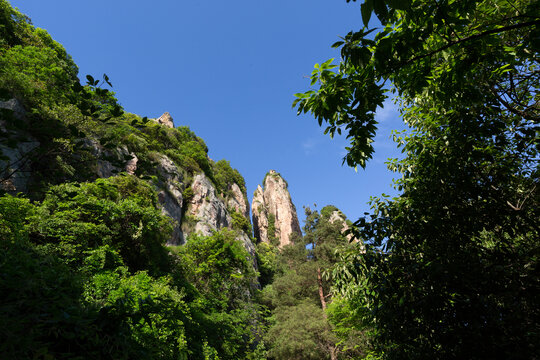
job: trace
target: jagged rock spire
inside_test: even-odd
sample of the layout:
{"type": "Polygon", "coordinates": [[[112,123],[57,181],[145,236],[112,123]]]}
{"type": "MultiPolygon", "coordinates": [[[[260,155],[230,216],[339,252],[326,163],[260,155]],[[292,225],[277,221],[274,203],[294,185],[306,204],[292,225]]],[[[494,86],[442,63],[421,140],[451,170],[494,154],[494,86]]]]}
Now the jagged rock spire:
{"type": "Polygon", "coordinates": [[[253,196],[252,207],[254,234],[258,242],[272,243],[281,247],[292,243],[292,235],[297,234],[301,236],[301,230],[297,215],[296,209],[291,199],[287,183],[276,170],[270,170],[263,181],[263,187],[258,186],[253,196]]]}

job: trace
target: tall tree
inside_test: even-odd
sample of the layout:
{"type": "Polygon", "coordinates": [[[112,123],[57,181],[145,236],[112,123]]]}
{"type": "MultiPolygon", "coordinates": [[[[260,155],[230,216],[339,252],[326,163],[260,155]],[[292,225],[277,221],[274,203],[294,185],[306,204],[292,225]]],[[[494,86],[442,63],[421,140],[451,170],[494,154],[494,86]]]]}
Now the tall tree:
{"type": "MultiPolygon", "coordinates": [[[[305,237],[294,240],[294,245],[285,246],[279,256],[280,269],[272,284],[264,289],[264,291],[272,309],[274,322],[268,332],[267,339],[270,346],[269,356],[276,359],[347,359],[361,354],[366,349],[353,349],[348,347],[336,333],[328,312],[332,302],[331,283],[325,273],[330,270],[337,260],[335,248],[348,246],[348,241],[343,232],[346,219],[334,206],[322,208],[321,213],[306,208],[306,223],[304,229],[305,237]]],[[[360,332],[353,335],[360,336],[360,332]]]]}
{"type": "Polygon", "coordinates": [[[373,155],[372,140],[376,130],[375,113],[391,91],[399,104],[404,120],[411,129],[407,134],[395,136],[405,155],[405,159],[390,161],[389,168],[402,174],[395,187],[403,193],[396,199],[374,199],[372,216],[357,221],[357,235],[370,242],[365,253],[359,250],[343,252],[341,265],[334,270],[337,287],[364,319],[375,325],[374,339],[379,351],[388,359],[443,358],[535,358],[539,352],[540,306],[537,295],[540,280],[537,274],[540,249],[538,218],[538,190],[539,48],[540,3],[536,1],[403,1],[367,0],[360,7],[366,27],[373,11],[383,26],[375,36],[370,35],[375,29],[365,28],[348,34],[333,46],[341,48],[342,61],[336,71],[330,61],[317,65],[312,77],[312,85],[319,84],[319,89],[296,95],[298,111],[311,111],[321,124],[325,122],[331,135],[346,130],[351,143],[344,161],[353,166],[362,165],[373,155]]]}

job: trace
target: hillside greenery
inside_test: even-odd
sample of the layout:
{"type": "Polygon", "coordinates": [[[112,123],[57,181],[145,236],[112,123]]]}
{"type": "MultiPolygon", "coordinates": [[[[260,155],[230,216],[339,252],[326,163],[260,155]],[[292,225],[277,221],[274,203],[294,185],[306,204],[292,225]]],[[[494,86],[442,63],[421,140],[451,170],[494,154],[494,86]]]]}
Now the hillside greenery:
{"type": "Polygon", "coordinates": [[[174,252],[163,245],[170,232],[169,220],[156,207],[156,194],[148,184],[133,176],[125,175],[84,183],[67,183],[51,187],[42,202],[31,202],[27,199],[6,195],[0,198],[1,274],[0,288],[4,294],[0,309],[0,331],[4,338],[0,350],[4,357],[22,359],[30,358],[189,359],[224,359],[255,358],[255,325],[250,321],[260,311],[250,295],[255,292],[256,274],[248,253],[235,239],[235,233],[224,230],[208,238],[193,238],[188,245],[174,252]]]}
{"type": "Polygon", "coordinates": [[[264,287],[262,299],[272,312],[266,337],[269,359],[352,359],[363,358],[369,354],[369,345],[363,331],[344,331],[343,327],[345,315],[340,312],[341,307],[335,299],[331,291],[333,280],[326,275],[338,261],[338,251],[344,251],[352,246],[343,233],[346,218],[331,221],[330,216],[336,207],[324,207],[320,212],[305,208],[306,220],[303,237],[296,237],[293,244],[285,246],[274,258],[274,275],[271,283],[264,287]]]}
{"type": "MultiPolygon", "coordinates": [[[[279,249],[275,214],[268,213],[268,243],[258,243],[250,253],[237,237],[240,232],[251,237],[251,223],[243,214],[229,209],[231,226],[204,236],[192,233],[184,246],[167,245],[175,226],[160,204],[166,180],[158,165],[166,158],[178,168],[184,207],[195,195],[191,180],[202,173],[211,181],[221,201],[231,198],[235,183],[245,196],[246,182],[228,160],[211,161],[205,142],[184,125],[170,128],[144,117],[126,112],[117,100],[109,76],[79,78],[78,69],[66,50],[5,0],[0,0],[0,293],[0,357],[8,359],[276,359],[537,359],[540,352],[539,260],[540,256],[538,175],[540,4],[533,0],[424,1],[366,0],[357,5],[364,28],[344,35],[334,46],[340,53],[339,65],[330,60],[315,65],[308,92],[296,94],[297,112],[310,112],[329,135],[345,134],[350,142],[343,162],[364,168],[373,154],[377,124],[374,114],[390,99],[394,99],[409,130],[393,133],[404,158],[388,160],[388,168],[400,176],[394,183],[399,196],[372,198],[372,212],[352,223],[333,205],[318,210],[305,209],[304,236],[294,235],[291,244],[279,249]],[[137,157],[137,166],[132,174],[123,171],[127,162],[137,157]],[[16,192],[14,183],[28,179],[24,191],[16,192]],[[367,27],[372,15],[381,23],[378,29],[367,27]]],[[[197,217],[182,212],[186,227],[195,227],[197,217]]]]}
{"type": "MultiPolygon", "coordinates": [[[[252,257],[236,239],[236,231],[224,229],[208,237],[192,236],[187,246],[175,247],[165,246],[173,228],[170,219],[163,215],[158,199],[157,188],[163,175],[156,171],[156,165],[165,155],[180,169],[186,201],[192,196],[191,179],[201,171],[211,180],[219,194],[227,198],[234,183],[245,193],[245,182],[241,175],[225,160],[215,162],[209,159],[207,145],[186,126],[168,128],[143,117],[125,112],[115,97],[110,79],[105,75],[99,80],[89,75],[80,82],[77,67],[62,46],[53,40],[45,30],[35,28],[28,18],[2,0],[0,4],[0,102],[16,104],[15,108],[1,110],[0,116],[0,181],[3,189],[0,198],[0,310],[1,358],[10,359],[262,359],[265,352],[260,327],[255,320],[264,310],[257,301],[258,275],[252,257]],[[14,194],[9,184],[31,173],[25,193],[14,194]],[[121,171],[135,155],[138,169],[131,175],[121,171]],[[98,169],[106,161],[112,170],[108,177],[100,179],[98,169]],[[21,154],[20,159],[9,158],[15,152],[21,154]]],[[[250,223],[240,214],[234,213],[234,227],[251,234],[250,223]]]]}

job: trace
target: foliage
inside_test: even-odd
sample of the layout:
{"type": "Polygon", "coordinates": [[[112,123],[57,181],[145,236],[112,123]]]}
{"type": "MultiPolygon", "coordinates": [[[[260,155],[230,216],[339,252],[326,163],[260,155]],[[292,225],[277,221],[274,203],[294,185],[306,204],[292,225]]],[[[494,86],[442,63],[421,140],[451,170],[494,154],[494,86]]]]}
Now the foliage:
{"type": "MultiPolygon", "coordinates": [[[[21,106],[17,112],[3,108],[0,114],[0,185],[10,191],[10,181],[28,171],[29,182],[22,189],[30,198],[0,194],[0,333],[3,339],[0,349],[1,357],[17,359],[87,358],[110,359],[262,359],[266,353],[258,320],[262,308],[257,302],[257,277],[252,258],[235,239],[235,232],[222,232],[208,238],[194,237],[191,245],[180,250],[164,246],[171,232],[170,220],[162,214],[155,191],[166,180],[155,164],[169,157],[178,168],[178,179],[187,185],[194,174],[202,171],[219,187],[225,190],[235,181],[245,192],[244,179],[224,160],[214,164],[208,157],[206,144],[187,127],[167,128],[137,115],[125,113],[112,92],[110,80],[105,74],[101,80],[87,74],[84,86],[77,77],[77,67],[61,45],[54,41],[45,30],[33,28],[29,19],[11,7],[7,1],[0,0],[0,98],[21,106]],[[135,175],[120,173],[135,155],[138,160],[135,175]],[[96,180],[99,168],[104,175],[121,174],[96,180]]],[[[234,218],[236,227],[249,231],[249,222],[238,213],[234,218]]],[[[183,193],[185,201],[194,193],[188,186],[183,193]]]]}
{"type": "Polygon", "coordinates": [[[274,275],[277,271],[278,261],[278,255],[279,251],[277,247],[269,244],[265,242],[260,242],[255,244],[256,248],[256,259],[258,267],[259,273],[259,283],[263,288],[269,284],[273,282],[274,275]]]}
{"type": "Polygon", "coordinates": [[[338,211],[339,213],[339,209],[333,205],[328,205],[324,207],[323,207],[320,212],[320,215],[329,219],[333,212],[338,211]]]}
{"type": "Polygon", "coordinates": [[[355,328],[374,325],[373,341],[381,357],[391,359],[459,358],[534,358],[538,352],[539,303],[534,293],[538,283],[538,219],[538,45],[539,5],[537,1],[508,2],[499,0],[438,2],[369,0],[360,5],[365,26],[373,10],[384,27],[375,36],[369,35],[375,28],[351,32],[333,46],[341,48],[342,61],[335,71],[330,61],[318,65],[312,75],[312,85],[319,83],[319,89],[300,94],[295,104],[301,112],[311,111],[321,124],[327,121],[330,135],[346,130],[351,143],[344,161],[353,166],[365,166],[373,151],[371,143],[375,133],[374,111],[382,106],[391,85],[404,119],[412,130],[407,134],[394,136],[406,156],[402,161],[390,161],[389,168],[403,175],[395,184],[402,194],[395,199],[375,198],[372,203],[374,214],[356,222],[357,236],[370,242],[366,250],[362,247],[341,252],[341,263],[333,271],[336,287],[353,310],[357,308],[355,328]]]}
{"type": "Polygon", "coordinates": [[[362,355],[367,348],[363,333],[359,331],[349,331],[347,327],[351,326],[345,321],[347,315],[339,311],[340,307],[336,305],[330,310],[326,309],[334,301],[330,289],[332,281],[322,276],[324,272],[331,269],[337,258],[334,252],[336,248],[349,246],[346,238],[341,232],[343,223],[339,221],[332,223],[330,219],[331,212],[322,216],[317,212],[306,208],[306,224],[304,228],[305,238],[295,240],[294,245],[285,246],[277,256],[273,281],[263,289],[263,299],[271,310],[270,326],[266,338],[269,348],[269,356],[273,359],[344,359],[362,355]],[[330,320],[327,314],[332,314],[330,320]]]}
{"type": "Polygon", "coordinates": [[[8,1],[4,0],[0,0],[0,46],[3,48],[19,45],[29,42],[32,37],[32,27],[28,18],[17,10],[11,7],[8,1]]]}
{"type": "Polygon", "coordinates": [[[1,348],[2,355],[8,358],[77,358],[86,357],[126,359],[131,358],[178,358],[185,349],[185,343],[178,343],[184,336],[183,318],[189,317],[189,310],[182,302],[182,295],[169,287],[166,279],[153,279],[144,272],[131,276],[123,264],[124,260],[117,250],[107,245],[83,252],[81,262],[63,261],[66,254],[61,254],[59,249],[53,249],[45,244],[37,244],[29,241],[29,226],[33,219],[33,213],[40,210],[24,199],[14,198],[8,195],[0,198],[0,206],[3,220],[0,224],[1,242],[0,269],[2,276],[0,288],[4,295],[0,307],[0,330],[4,339],[1,348]]]}
{"type": "Polygon", "coordinates": [[[150,220],[161,222],[161,216],[136,218],[142,213],[159,215],[153,190],[143,182],[131,176],[120,176],[79,185],[67,184],[53,187],[42,204],[31,204],[27,199],[8,196],[0,197],[0,270],[2,274],[0,289],[5,295],[0,306],[0,330],[5,339],[0,349],[4,355],[12,358],[49,357],[69,358],[86,357],[126,359],[130,358],[147,359],[202,359],[214,355],[221,359],[259,359],[265,352],[260,340],[262,328],[253,321],[259,314],[259,306],[252,301],[255,297],[256,273],[249,255],[240,243],[236,241],[234,232],[224,231],[207,238],[193,237],[188,245],[175,250],[178,254],[170,257],[163,246],[157,251],[153,242],[165,236],[150,220]],[[133,236],[134,231],[141,233],[139,238],[133,236]],[[121,212],[127,207],[129,213],[121,212]],[[123,218],[116,215],[119,210],[123,218]]]}
{"type": "Polygon", "coordinates": [[[250,356],[249,348],[256,345],[259,330],[255,325],[254,320],[258,315],[258,307],[252,300],[255,294],[256,274],[251,257],[240,242],[235,239],[236,233],[225,229],[206,237],[192,236],[185,246],[178,249],[184,272],[186,277],[198,290],[202,295],[197,302],[197,306],[201,312],[205,314],[200,320],[206,323],[206,330],[208,345],[217,350],[220,358],[225,359],[245,358],[250,356]]]}
{"type": "Polygon", "coordinates": [[[235,233],[225,229],[209,237],[201,237],[194,235],[182,250],[183,260],[186,265],[188,277],[197,287],[200,291],[208,295],[208,300],[214,303],[217,309],[235,309],[235,302],[245,300],[246,292],[255,282],[255,275],[250,256],[239,241],[235,240],[235,233]]]}
{"type": "Polygon", "coordinates": [[[306,301],[293,306],[280,308],[275,315],[275,325],[270,328],[267,337],[272,346],[269,352],[270,359],[326,359],[329,351],[319,339],[326,339],[332,336],[322,313],[322,309],[312,302],[306,301]]]}
{"type": "Polygon", "coordinates": [[[272,213],[268,212],[267,214],[268,218],[268,227],[267,231],[268,239],[271,245],[276,246],[280,245],[280,240],[276,233],[275,215],[272,213]]]}
{"type": "Polygon", "coordinates": [[[245,181],[241,174],[237,170],[232,168],[229,161],[225,160],[219,160],[213,164],[213,170],[217,188],[219,192],[228,193],[229,191],[229,186],[235,183],[239,186],[243,194],[247,193],[246,192],[246,188],[245,181]]]}
{"type": "Polygon", "coordinates": [[[57,53],[54,49],[47,47],[25,46],[18,45],[9,49],[3,53],[0,59],[0,88],[5,89],[9,89],[14,96],[21,99],[26,99],[41,103],[54,101],[64,96],[69,96],[73,79],[76,75],[71,70],[65,60],[58,57],[57,53]]]}
{"type": "Polygon", "coordinates": [[[0,197],[0,237],[5,241],[22,241],[26,239],[27,235],[25,227],[27,218],[33,214],[35,210],[33,205],[26,198],[19,198],[7,195],[8,196],[0,197]]]}
{"type": "Polygon", "coordinates": [[[154,192],[148,185],[132,176],[122,176],[98,180],[94,183],[78,184],[63,184],[51,188],[32,221],[30,236],[37,243],[50,243],[66,251],[68,248],[71,261],[81,257],[85,250],[105,245],[112,245],[119,250],[131,271],[147,269],[156,274],[167,269],[167,255],[163,246],[170,231],[170,223],[156,208],[156,201],[154,192]]]}
{"type": "Polygon", "coordinates": [[[236,211],[232,210],[230,212],[232,220],[232,228],[238,230],[240,230],[247,234],[252,234],[252,227],[250,221],[242,214],[236,211]]]}
{"type": "Polygon", "coordinates": [[[300,94],[294,104],[300,112],[311,111],[320,123],[328,122],[325,132],[332,135],[346,131],[351,144],[344,159],[348,165],[365,167],[365,162],[373,153],[372,143],[376,128],[375,110],[383,105],[390,83],[394,86],[393,91],[404,98],[404,109],[419,96],[430,96],[450,111],[456,103],[464,102],[478,106],[492,103],[503,111],[516,114],[523,118],[515,131],[526,130],[528,121],[538,120],[533,92],[526,90],[538,82],[537,68],[538,36],[538,2],[522,0],[515,3],[493,0],[474,2],[463,1],[445,2],[367,0],[361,5],[364,24],[367,26],[371,13],[375,11],[384,28],[374,36],[370,35],[376,28],[351,32],[332,46],[341,48],[342,61],[335,72],[331,60],[316,65],[311,77],[311,85],[320,84],[319,89],[300,94]]]}

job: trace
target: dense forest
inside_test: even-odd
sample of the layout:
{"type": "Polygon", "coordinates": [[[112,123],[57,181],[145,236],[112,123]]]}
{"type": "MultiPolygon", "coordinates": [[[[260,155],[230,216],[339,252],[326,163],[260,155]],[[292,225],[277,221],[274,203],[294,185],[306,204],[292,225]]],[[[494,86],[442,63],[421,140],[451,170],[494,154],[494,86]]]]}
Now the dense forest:
{"type": "MultiPolygon", "coordinates": [[[[261,241],[251,222],[244,178],[227,160],[211,161],[205,142],[185,126],[168,126],[168,116],[152,119],[127,112],[117,101],[109,76],[82,75],[66,50],[5,0],[0,3],[0,359],[540,359],[539,201],[540,35],[540,2],[532,0],[435,1],[413,0],[366,0],[349,6],[359,8],[363,24],[334,44],[339,57],[315,65],[307,92],[297,94],[293,106],[300,113],[311,113],[330,136],[343,133],[350,142],[343,163],[364,168],[373,155],[373,141],[378,129],[375,114],[387,98],[394,99],[409,130],[393,133],[404,157],[387,162],[390,171],[396,172],[398,197],[372,197],[372,212],[353,222],[332,205],[317,209],[304,208],[305,220],[301,233],[279,234],[278,219],[264,204],[257,211],[265,214],[267,240],[261,241]],[[380,24],[376,29],[367,26],[374,15],[380,24]],[[279,242],[287,234],[287,245],[279,242]]],[[[286,186],[279,174],[271,171],[267,176],[286,186]]]]}

